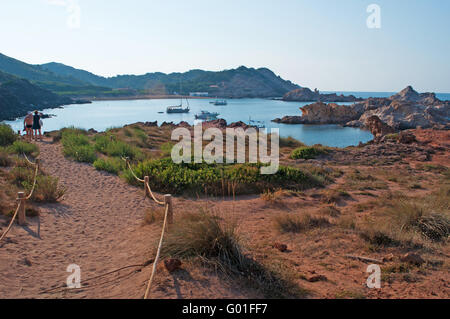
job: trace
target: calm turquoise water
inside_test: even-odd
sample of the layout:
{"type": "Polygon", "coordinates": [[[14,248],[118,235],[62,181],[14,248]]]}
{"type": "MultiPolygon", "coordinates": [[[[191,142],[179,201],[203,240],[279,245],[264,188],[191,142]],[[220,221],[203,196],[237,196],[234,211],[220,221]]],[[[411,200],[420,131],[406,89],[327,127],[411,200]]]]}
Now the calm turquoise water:
{"type": "MultiPolygon", "coordinates": [[[[346,128],[335,125],[288,125],[274,123],[270,120],[288,115],[301,115],[299,108],[309,103],[286,102],[261,99],[247,99],[229,100],[227,106],[215,106],[209,102],[214,100],[202,99],[188,100],[192,111],[188,114],[165,114],[166,107],[179,103],[179,100],[159,99],[161,100],[99,101],[84,105],[68,105],[61,109],[49,109],[42,112],[56,115],[56,117],[44,120],[44,131],[58,130],[64,127],[73,126],[88,129],[93,128],[98,131],[102,131],[112,127],[120,127],[124,125],[139,122],[156,121],[160,124],[165,121],[177,123],[185,121],[191,124],[195,123],[194,115],[202,110],[221,113],[219,118],[223,118],[229,123],[239,121],[248,122],[250,116],[252,120],[263,121],[267,128],[279,128],[281,136],[286,137],[291,136],[309,145],[320,144],[330,146],[341,147],[356,145],[360,142],[366,142],[372,139],[372,135],[366,131],[354,128],[346,128]]],[[[12,126],[16,131],[23,128],[23,118],[18,120],[6,122],[12,126]]]]}
{"type": "MultiPolygon", "coordinates": [[[[185,121],[191,124],[195,124],[194,115],[202,110],[221,113],[219,118],[223,118],[229,123],[239,121],[248,122],[249,118],[264,122],[267,128],[279,128],[281,136],[286,137],[291,136],[309,145],[320,144],[330,146],[341,147],[356,145],[360,142],[366,142],[372,139],[372,135],[367,131],[354,128],[346,128],[335,125],[287,125],[274,123],[270,120],[288,115],[301,115],[299,108],[309,103],[288,102],[260,99],[247,99],[229,100],[227,106],[215,106],[209,103],[214,100],[201,99],[189,100],[191,110],[190,114],[165,114],[166,107],[180,102],[176,100],[162,100],[105,101],[100,101],[84,105],[68,105],[61,109],[53,109],[45,110],[44,113],[55,114],[54,118],[44,120],[44,131],[58,130],[64,127],[73,126],[89,129],[93,128],[98,131],[102,131],[112,127],[120,127],[124,125],[139,122],[156,121],[160,124],[165,121],[177,123],[185,121]]],[[[352,94],[358,97],[366,98],[371,97],[387,97],[393,95],[393,92],[323,92],[325,93],[352,94]]],[[[23,118],[18,120],[6,122],[16,130],[22,129],[23,118]]],[[[450,93],[437,93],[437,97],[442,100],[450,100],[450,93]]]]}

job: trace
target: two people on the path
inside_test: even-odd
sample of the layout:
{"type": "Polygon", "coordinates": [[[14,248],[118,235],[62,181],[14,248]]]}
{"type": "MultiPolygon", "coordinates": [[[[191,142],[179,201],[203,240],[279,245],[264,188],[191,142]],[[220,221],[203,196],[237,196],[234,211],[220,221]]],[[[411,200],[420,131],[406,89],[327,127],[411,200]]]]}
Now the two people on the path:
{"type": "Polygon", "coordinates": [[[26,133],[26,136],[28,140],[32,140],[33,139],[38,140],[38,133],[39,135],[39,139],[42,140],[42,132],[41,130],[43,125],[42,118],[42,113],[40,113],[36,110],[34,113],[30,112],[28,114],[25,118],[24,120],[24,124],[26,133]]]}

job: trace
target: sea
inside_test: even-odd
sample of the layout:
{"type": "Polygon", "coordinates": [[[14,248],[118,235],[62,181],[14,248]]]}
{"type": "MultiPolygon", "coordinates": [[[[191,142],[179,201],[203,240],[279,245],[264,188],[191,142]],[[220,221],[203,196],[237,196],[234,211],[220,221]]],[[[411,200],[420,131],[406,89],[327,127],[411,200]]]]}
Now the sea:
{"type": "MultiPolygon", "coordinates": [[[[287,102],[277,100],[253,98],[255,99],[228,99],[228,105],[222,106],[216,106],[210,103],[215,99],[190,99],[182,101],[184,106],[190,105],[190,112],[185,114],[167,114],[165,111],[168,106],[177,105],[181,101],[172,99],[123,100],[95,101],[91,104],[66,105],[61,108],[49,109],[44,110],[43,113],[52,114],[52,118],[44,119],[43,131],[49,131],[58,130],[65,127],[77,127],[87,129],[94,129],[101,132],[108,129],[138,122],[150,122],[157,121],[159,125],[165,122],[172,122],[176,124],[183,121],[196,125],[195,115],[203,111],[215,112],[219,113],[218,118],[224,119],[229,123],[240,121],[247,123],[251,120],[261,122],[270,133],[272,129],[278,129],[281,137],[292,137],[308,145],[320,144],[333,147],[344,147],[357,145],[361,142],[365,143],[373,138],[372,134],[366,130],[335,125],[290,125],[274,123],[273,119],[288,116],[301,115],[300,107],[311,103],[287,102]]],[[[324,92],[322,93],[352,94],[358,97],[366,98],[371,97],[387,97],[395,94],[391,92],[324,92]]],[[[23,129],[23,117],[12,121],[4,121],[17,131],[23,129]]],[[[437,98],[450,100],[450,94],[437,94],[437,98]]]]}

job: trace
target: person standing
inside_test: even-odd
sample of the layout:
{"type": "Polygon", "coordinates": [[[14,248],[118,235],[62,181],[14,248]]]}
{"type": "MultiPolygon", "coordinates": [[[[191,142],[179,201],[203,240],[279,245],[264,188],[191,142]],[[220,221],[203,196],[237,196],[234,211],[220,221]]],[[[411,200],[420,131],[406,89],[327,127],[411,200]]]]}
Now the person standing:
{"type": "Polygon", "coordinates": [[[28,112],[28,113],[24,120],[24,125],[26,133],[26,138],[31,141],[33,137],[33,129],[32,131],[33,125],[33,117],[32,112],[28,112]]]}
{"type": "Polygon", "coordinates": [[[39,132],[39,139],[42,140],[42,135],[41,128],[42,126],[41,117],[38,111],[36,110],[34,113],[33,119],[33,123],[32,127],[34,131],[35,140],[37,141],[38,139],[37,137],[39,132]]]}

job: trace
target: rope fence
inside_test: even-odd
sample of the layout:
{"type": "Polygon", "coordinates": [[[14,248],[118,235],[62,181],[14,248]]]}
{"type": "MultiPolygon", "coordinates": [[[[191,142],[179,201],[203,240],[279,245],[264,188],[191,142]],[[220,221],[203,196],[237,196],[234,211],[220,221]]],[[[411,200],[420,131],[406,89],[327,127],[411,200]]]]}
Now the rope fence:
{"type": "Polygon", "coordinates": [[[15,212],[7,228],[3,233],[0,238],[0,242],[3,240],[11,229],[16,217],[18,217],[18,222],[20,226],[26,225],[26,201],[31,199],[36,187],[37,177],[39,170],[39,166],[40,162],[37,158],[35,163],[31,162],[27,157],[26,154],[23,154],[24,157],[29,164],[35,166],[34,177],[33,185],[28,196],[25,196],[25,192],[18,192],[18,204],[15,212]]]}
{"type": "Polygon", "coordinates": [[[136,180],[144,184],[145,197],[151,198],[157,204],[165,207],[164,220],[160,239],[155,259],[154,260],[151,274],[149,279],[144,297],[144,299],[148,299],[150,295],[152,286],[153,280],[155,276],[157,267],[159,260],[162,248],[165,232],[169,224],[173,224],[173,214],[172,195],[164,195],[164,202],[157,199],[151,189],[149,182],[150,181],[149,176],[145,176],[144,179],[140,179],[134,172],[131,166],[128,158],[121,158],[125,161],[128,168],[136,180]]]}

